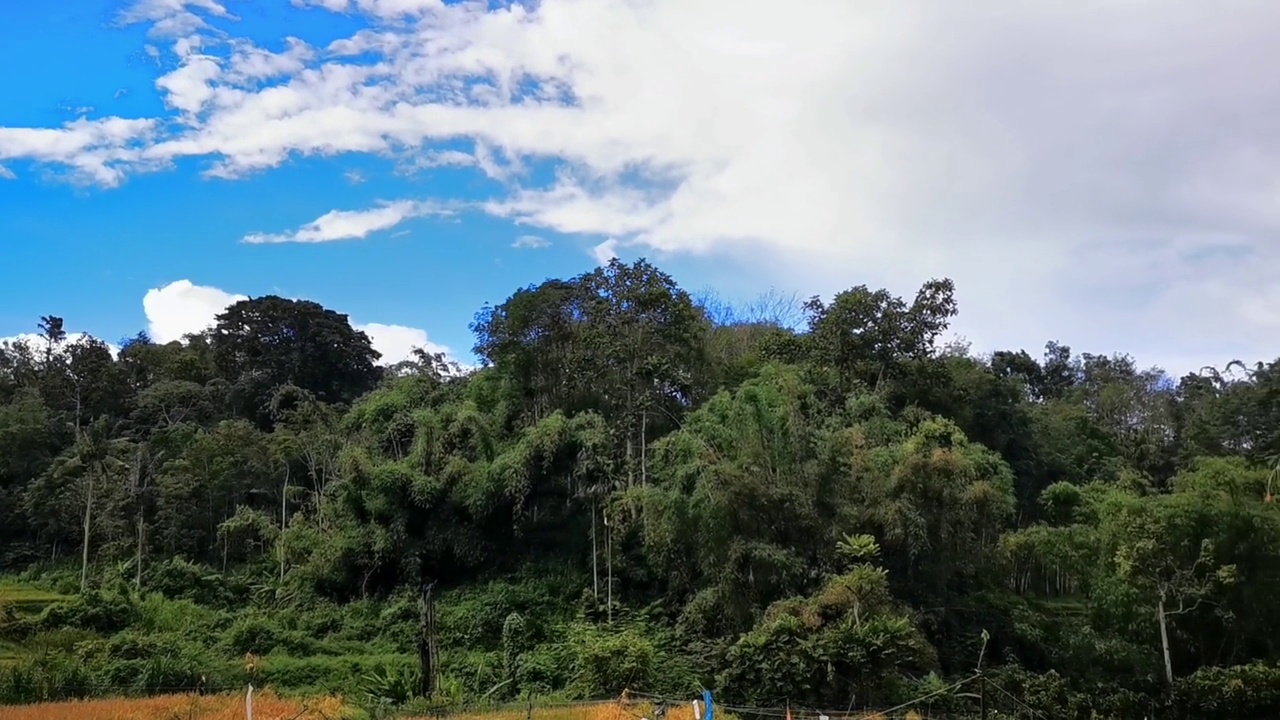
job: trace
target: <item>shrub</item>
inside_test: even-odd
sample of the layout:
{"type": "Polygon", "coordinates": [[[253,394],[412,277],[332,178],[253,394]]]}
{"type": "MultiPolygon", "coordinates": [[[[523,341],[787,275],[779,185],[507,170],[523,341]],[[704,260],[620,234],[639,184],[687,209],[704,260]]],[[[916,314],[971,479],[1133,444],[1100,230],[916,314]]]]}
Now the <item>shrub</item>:
{"type": "Polygon", "coordinates": [[[262,655],[278,652],[286,654],[303,656],[321,654],[320,643],[302,632],[286,629],[270,618],[258,613],[237,618],[223,636],[222,645],[234,655],[243,655],[247,653],[262,655]]]}
{"type": "Polygon", "coordinates": [[[1174,689],[1174,703],[1180,717],[1191,718],[1225,717],[1240,718],[1280,718],[1280,667],[1258,663],[1222,668],[1214,667],[1202,668],[1191,675],[1177,680],[1174,689]]]}
{"type": "Polygon", "coordinates": [[[91,631],[103,635],[108,635],[121,631],[135,623],[139,616],[136,605],[126,596],[89,591],[82,595],[48,605],[37,618],[34,624],[36,629],[43,630],[74,628],[91,631]]]}
{"type": "Polygon", "coordinates": [[[152,694],[164,691],[193,691],[202,687],[220,687],[231,680],[223,665],[205,648],[195,644],[187,636],[174,633],[155,634],[127,631],[103,640],[81,644],[76,652],[104,690],[132,694],[152,694]]]}

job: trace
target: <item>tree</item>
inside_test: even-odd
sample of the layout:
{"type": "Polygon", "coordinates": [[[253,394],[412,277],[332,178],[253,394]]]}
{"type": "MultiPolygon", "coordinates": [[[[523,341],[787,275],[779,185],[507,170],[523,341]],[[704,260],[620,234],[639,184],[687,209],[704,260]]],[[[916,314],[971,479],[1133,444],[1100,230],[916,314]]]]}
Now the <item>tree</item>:
{"type": "Polygon", "coordinates": [[[293,385],[309,392],[325,403],[349,403],[375,387],[380,378],[380,371],[375,364],[380,356],[365,333],[352,328],[347,318],[314,302],[267,296],[236,302],[219,315],[209,337],[213,361],[220,375],[233,384],[233,395],[244,416],[269,425],[269,401],[277,387],[293,385]]]}
{"type": "Polygon", "coordinates": [[[53,359],[61,345],[66,341],[67,335],[64,329],[64,318],[52,315],[42,316],[38,325],[41,337],[45,343],[44,352],[44,365],[47,367],[51,365],[53,359]]]}
{"type": "Polygon", "coordinates": [[[127,442],[116,435],[119,427],[106,418],[98,418],[89,424],[78,436],[71,453],[55,471],[58,476],[74,476],[79,478],[81,500],[83,509],[80,589],[82,593],[87,589],[91,541],[95,508],[113,475],[128,466],[119,456],[127,446],[127,442]]]}
{"type": "Polygon", "coordinates": [[[944,279],[929,281],[923,285],[910,305],[885,290],[872,290],[863,285],[838,293],[828,306],[815,296],[806,303],[811,358],[816,364],[833,369],[839,374],[844,392],[859,387],[876,391],[885,381],[900,379],[909,363],[932,357],[935,342],[946,329],[956,312],[953,282],[944,279]]]}

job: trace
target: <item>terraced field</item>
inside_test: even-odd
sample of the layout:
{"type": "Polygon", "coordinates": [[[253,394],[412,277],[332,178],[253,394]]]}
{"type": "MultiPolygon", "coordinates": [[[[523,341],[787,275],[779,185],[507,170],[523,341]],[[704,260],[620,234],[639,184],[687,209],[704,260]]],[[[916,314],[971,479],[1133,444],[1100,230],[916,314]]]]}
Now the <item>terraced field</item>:
{"type": "MultiPolygon", "coordinates": [[[[62,595],[31,586],[6,582],[0,584],[0,622],[8,614],[19,616],[31,616],[39,613],[49,604],[67,598],[62,595]]],[[[20,658],[23,650],[13,643],[0,639],[0,664],[12,662],[20,658]]]]}

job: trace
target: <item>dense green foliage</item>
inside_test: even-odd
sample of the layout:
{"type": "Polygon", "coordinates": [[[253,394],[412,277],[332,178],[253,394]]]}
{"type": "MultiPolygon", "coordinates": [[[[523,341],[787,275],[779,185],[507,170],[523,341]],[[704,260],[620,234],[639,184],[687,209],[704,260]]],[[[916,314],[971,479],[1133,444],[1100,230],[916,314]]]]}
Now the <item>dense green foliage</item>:
{"type": "MultiPolygon", "coordinates": [[[[774,301],[745,313],[694,299],[649,263],[614,263],[587,274],[528,288],[479,313],[473,326],[481,369],[466,373],[437,355],[382,368],[368,340],[340,315],[314,304],[269,297],[237,302],[205,333],[160,346],[138,335],[115,355],[99,340],[68,341],[57,316],[40,319],[44,342],[0,347],[0,570],[15,577],[0,589],[0,700],[233,685],[245,680],[244,655],[259,655],[253,677],[281,688],[362,693],[401,703],[416,693],[420,588],[437,589],[440,680],[435,703],[538,696],[604,697],[628,688],[685,696],[706,685],[729,703],[886,706],[971,675],[980,661],[1001,686],[1061,717],[1274,716],[1280,706],[1280,630],[1268,607],[1280,584],[1280,513],[1272,503],[1280,441],[1280,362],[1206,370],[1175,380],[1121,356],[1081,354],[1051,342],[1040,360],[1020,349],[979,357],[939,341],[957,310],[950,281],[931,281],[910,301],[862,286],[794,309],[774,301]],[[35,587],[48,591],[38,603],[17,600],[35,587]]],[[[934,708],[972,705],[971,695],[939,693],[934,708]]]]}

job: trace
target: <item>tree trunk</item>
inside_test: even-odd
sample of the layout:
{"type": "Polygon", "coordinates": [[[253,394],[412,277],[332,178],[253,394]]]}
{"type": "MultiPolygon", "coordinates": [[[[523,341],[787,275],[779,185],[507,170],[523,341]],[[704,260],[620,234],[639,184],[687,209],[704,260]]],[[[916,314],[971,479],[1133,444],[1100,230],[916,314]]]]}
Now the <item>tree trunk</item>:
{"type": "Polygon", "coordinates": [[[94,489],[94,477],[91,470],[88,474],[88,485],[86,497],[83,526],[82,561],[82,569],[80,587],[80,592],[84,593],[87,587],[87,577],[89,557],[90,537],[94,489]]]}
{"type": "Polygon", "coordinates": [[[607,613],[608,623],[612,625],[613,617],[613,585],[612,562],[612,527],[606,511],[604,518],[604,522],[606,530],[606,548],[607,586],[607,613]]]}
{"type": "Polygon", "coordinates": [[[627,488],[629,489],[635,486],[635,468],[633,448],[633,440],[630,421],[628,422],[627,435],[625,445],[625,460],[627,468],[627,488]]]}
{"type": "Polygon", "coordinates": [[[436,689],[436,629],[435,625],[434,582],[428,583],[424,581],[422,585],[420,609],[420,635],[418,645],[420,670],[419,693],[422,698],[432,698],[436,689]]]}
{"type": "Polygon", "coordinates": [[[279,574],[280,582],[283,583],[285,576],[285,556],[283,539],[286,526],[287,500],[287,494],[289,486],[289,467],[287,461],[285,464],[285,476],[282,490],[280,524],[280,536],[277,541],[277,546],[279,565],[279,574]]]}
{"type": "Polygon", "coordinates": [[[137,529],[135,568],[135,588],[140,590],[142,581],[142,571],[145,536],[145,529],[143,513],[140,506],[137,518],[137,529]]]}
{"type": "Polygon", "coordinates": [[[1165,610],[1163,593],[1162,592],[1157,607],[1157,614],[1159,625],[1162,646],[1162,650],[1165,672],[1165,678],[1169,686],[1172,686],[1174,681],[1167,627],[1167,618],[1165,610]]]}
{"type": "Polygon", "coordinates": [[[642,487],[647,485],[647,411],[642,410],[642,417],[640,439],[641,467],[641,483],[642,487]]]}
{"type": "Polygon", "coordinates": [[[598,554],[597,525],[597,516],[599,512],[596,500],[592,498],[592,517],[591,532],[592,554],[593,597],[598,602],[599,592],[598,554]]]}
{"type": "Polygon", "coordinates": [[[145,507],[142,494],[144,489],[143,474],[143,463],[144,445],[139,445],[135,453],[134,462],[131,475],[131,484],[136,510],[136,543],[135,566],[135,589],[141,590],[145,535],[145,507]]]}

